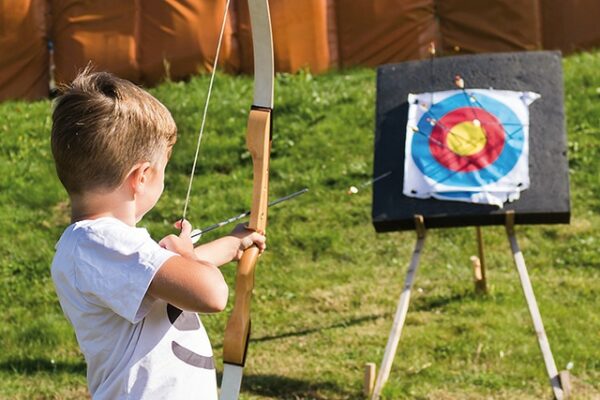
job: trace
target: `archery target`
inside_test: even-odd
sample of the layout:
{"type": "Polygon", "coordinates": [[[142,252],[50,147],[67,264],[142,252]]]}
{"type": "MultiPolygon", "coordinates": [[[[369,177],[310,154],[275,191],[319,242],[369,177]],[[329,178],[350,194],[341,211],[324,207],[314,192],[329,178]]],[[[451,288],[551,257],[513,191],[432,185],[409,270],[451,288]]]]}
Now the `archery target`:
{"type": "MultiPolygon", "coordinates": [[[[496,195],[504,191],[507,199],[529,186],[528,165],[528,105],[539,96],[534,93],[474,89],[466,91],[460,90],[409,95],[409,113],[407,137],[404,193],[414,197],[433,197],[471,201],[476,197],[476,202],[489,202],[489,193],[496,195]],[[485,193],[478,196],[468,193],[485,193]]],[[[501,205],[503,201],[492,199],[492,203],[501,205]]]]}

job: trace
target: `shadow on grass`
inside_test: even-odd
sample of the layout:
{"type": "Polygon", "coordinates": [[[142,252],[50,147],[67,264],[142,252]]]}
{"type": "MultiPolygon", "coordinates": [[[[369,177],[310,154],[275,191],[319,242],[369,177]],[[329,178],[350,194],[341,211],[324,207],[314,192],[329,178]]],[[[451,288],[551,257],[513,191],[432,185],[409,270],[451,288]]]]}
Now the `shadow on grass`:
{"type": "Polygon", "coordinates": [[[4,371],[28,375],[33,375],[39,373],[65,373],[86,375],[86,365],[84,361],[77,362],[55,361],[50,359],[38,358],[28,358],[26,359],[9,359],[0,363],[0,371],[4,371]]]}
{"type": "Polygon", "coordinates": [[[484,301],[487,297],[484,295],[478,295],[473,292],[466,291],[459,293],[454,293],[449,295],[435,296],[424,296],[414,302],[412,306],[413,311],[430,311],[441,308],[450,304],[467,300],[477,299],[480,301],[484,301]]]}
{"type": "MultiPolygon", "coordinates": [[[[242,393],[251,393],[255,395],[289,399],[312,399],[316,400],[325,399],[342,399],[361,398],[360,393],[351,391],[332,382],[314,381],[309,381],[291,378],[275,375],[244,375],[241,389],[242,393]]],[[[218,373],[218,381],[221,382],[222,376],[218,373]]]]}
{"type": "MultiPolygon", "coordinates": [[[[286,338],[303,336],[334,329],[344,328],[376,320],[382,318],[387,318],[391,316],[391,313],[368,315],[345,321],[341,321],[330,325],[307,328],[300,330],[280,333],[280,334],[264,336],[255,338],[251,338],[251,342],[264,342],[286,338]]],[[[222,348],[222,343],[213,345],[213,349],[222,348]]]]}
{"type": "MultiPolygon", "coordinates": [[[[342,399],[355,398],[360,394],[348,390],[332,382],[314,382],[274,375],[244,375],[243,380],[242,391],[264,396],[270,396],[280,398],[307,399],[325,399],[338,398],[342,399]]],[[[53,361],[49,359],[35,358],[27,359],[10,359],[0,363],[0,370],[19,374],[34,375],[40,373],[64,373],[85,375],[86,367],[84,362],[73,362],[53,361]]],[[[219,373],[218,379],[220,383],[223,374],[219,373]]]]}
{"type": "Polygon", "coordinates": [[[309,328],[301,330],[281,333],[276,335],[265,336],[252,339],[253,342],[264,342],[279,339],[302,336],[333,329],[344,328],[369,322],[379,319],[379,318],[387,316],[387,314],[376,314],[374,315],[368,315],[356,318],[346,321],[342,321],[326,326],[309,328]]]}

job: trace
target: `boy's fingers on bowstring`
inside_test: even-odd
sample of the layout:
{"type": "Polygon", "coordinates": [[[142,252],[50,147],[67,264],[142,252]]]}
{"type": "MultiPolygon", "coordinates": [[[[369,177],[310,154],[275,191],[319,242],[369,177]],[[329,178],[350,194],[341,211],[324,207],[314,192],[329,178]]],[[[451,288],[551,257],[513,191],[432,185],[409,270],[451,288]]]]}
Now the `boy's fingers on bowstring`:
{"type": "Polygon", "coordinates": [[[192,229],[192,226],[190,222],[186,220],[179,220],[175,223],[175,227],[180,230],[180,232],[179,237],[184,238],[190,238],[192,229]]]}
{"type": "Polygon", "coordinates": [[[172,234],[165,237],[159,241],[159,245],[164,248],[169,248],[171,243],[172,243],[174,238],[177,238],[177,236],[172,234]]]}
{"type": "Polygon", "coordinates": [[[175,221],[173,225],[175,229],[181,230],[182,228],[182,224],[187,223],[189,223],[190,222],[184,219],[180,219],[176,221],[175,221]]]}

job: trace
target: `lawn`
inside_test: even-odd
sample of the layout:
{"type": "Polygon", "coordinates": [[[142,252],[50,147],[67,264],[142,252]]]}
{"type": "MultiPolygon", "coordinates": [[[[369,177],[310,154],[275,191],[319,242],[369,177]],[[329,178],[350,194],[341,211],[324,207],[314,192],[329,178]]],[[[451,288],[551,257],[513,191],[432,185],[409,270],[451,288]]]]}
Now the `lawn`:
{"type": "MultiPolygon", "coordinates": [[[[414,243],[414,232],[376,234],[370,222],[371,191],[367,188],[349,197],[347,187],[367,181],[372,175],[375,83],[375,71],[364,69],[315,76],[305,73],[277,76],[271,179],[271,199],[308,187],[311,192],[270,210],[268,250],[259,263],[253,307],[253,332],[242,390],[242,399],[362,399],[363,367],[366,362],[380,363],[414,243]]],[[[474,227],[429,231],[400,347],[384,394],[386,399],[550,399],[551,393],[541,356],[503,227],[484,228],[489,295],[474,294],[469,257],[477,251],[474,227]]],[[[68,198],[55,176],[49,144],[51,101],[31,103],[11,102],[0,104],[0,303],[5,312],[0,327],[0,399],[79,399],[86,396],[85,365],[72,330],[61,311],[49,273],[54,244],[69,222],[68,198]]],[[[600,219],[600,52],[565,57],[564,66],[572,209],[571,225],[516,227],[558,369],[571,368],[575,399],[600,399],[600,219]]],[[[245,146],[245,127],[252,90],[251,78],[217,75],[187,217],[199,228],[248,210],[251,193],[251,165],[245,146]]],[[[181,216],[208,79],[203,75],[186,82],[168,82],[150,91],[171,110],[179,128],[179,139],[167,170],[165,193],[154,210],[141,222],[156,240],[173,231],[171,223],[181,216]]],[[[201,316],[212,340],[220,372],[223,331],[229,308],[222,314],[201,316]]],[[[234,264],[223,267],[228,282],[233,283],[234,264]]],[[[202,238],[208,240],[228,232],[220,229],[202,238]]]]}

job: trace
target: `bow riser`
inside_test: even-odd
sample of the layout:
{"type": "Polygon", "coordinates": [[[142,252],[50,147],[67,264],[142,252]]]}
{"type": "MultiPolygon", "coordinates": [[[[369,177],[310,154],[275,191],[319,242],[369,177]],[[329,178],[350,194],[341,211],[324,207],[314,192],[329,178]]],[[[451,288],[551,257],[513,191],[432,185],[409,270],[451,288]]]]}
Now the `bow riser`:
{"type": "Polygon", "coordinates": [[[253,191],[251,213],[248,228],[262,234],[266,233],[268,203],[269,163],[271,144],[271,110],[265,109],[255,108],[250,111],[247,132],[247,147],[252,157],[253,163],[253,191]]]}
{"type": "MultiPolygon", "coordinates": [[[[223,358],[225,363],[235,365],[244,366],[250,330],[250,307],[253,289],[256,263],[260,252],[255,245],[245,250],[238,264],[235,288],[235,301],[232,313],[226,327],[223,345],[223,358]]],[[[271,143],[271,111],[264,109],[251,109],[248,122],[247,145],[253,161],[254,176],[253,183],[253,199],[248,229],[264,234],[266,230],[268,203],[268,188],[269,158],[271,143]]]]}

